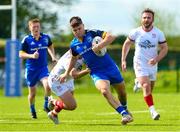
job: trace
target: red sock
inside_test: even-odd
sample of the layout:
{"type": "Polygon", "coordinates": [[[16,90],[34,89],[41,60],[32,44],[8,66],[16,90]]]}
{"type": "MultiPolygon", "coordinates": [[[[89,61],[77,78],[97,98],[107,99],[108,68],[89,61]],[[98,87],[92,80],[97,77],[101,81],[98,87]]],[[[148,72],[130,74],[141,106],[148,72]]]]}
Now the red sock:
{"type": "Polygon", "coordinates": [[[56,100],[55,105],[55,110],[58,114],[64,107],[64,103],[62,101],[58,100],[56,100]]]}
{"type": "Polygon", "coordinates": [[[148,106],[149,107],[153,105],[154,105],[153,100],[153,98],[151,94],[145,97],[144,98],[145,101],[148,106]]]}

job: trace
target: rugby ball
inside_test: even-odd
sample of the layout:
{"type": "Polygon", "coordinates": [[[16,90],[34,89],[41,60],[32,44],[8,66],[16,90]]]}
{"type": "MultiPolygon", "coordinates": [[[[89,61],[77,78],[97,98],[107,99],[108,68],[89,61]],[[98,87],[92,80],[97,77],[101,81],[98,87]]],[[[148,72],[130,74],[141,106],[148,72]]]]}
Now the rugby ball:
{"type": "MultiPolygon", "coordinates": [[[[103,48],[99,51],[95,53],[94,51],[94,53],[98,56],[104,56],[105,55],[107,51],[106,47],[103,48]]],[[[92,44],[99,44],[103,39],[99,36],[97,36],[93,38],[92,44]]]]}

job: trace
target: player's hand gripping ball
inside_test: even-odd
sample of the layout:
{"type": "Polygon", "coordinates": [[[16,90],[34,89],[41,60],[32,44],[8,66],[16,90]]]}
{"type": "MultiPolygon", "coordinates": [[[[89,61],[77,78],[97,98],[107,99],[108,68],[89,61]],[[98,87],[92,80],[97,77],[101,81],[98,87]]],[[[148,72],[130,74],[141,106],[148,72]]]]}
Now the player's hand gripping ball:
{"type": "MultiPolygon", "coordinates": [[[[106,47],[105,47],[101,49],[97,52],[93,52],[98,56],[104,56],[105,55],[107,51],[106,47]]],[[[100,36],[97,36],[93,38],[92,44],[98,44],[103,40],[100,36]]],[[[97,45],[93,45],[95,46],[97,45]]]]}

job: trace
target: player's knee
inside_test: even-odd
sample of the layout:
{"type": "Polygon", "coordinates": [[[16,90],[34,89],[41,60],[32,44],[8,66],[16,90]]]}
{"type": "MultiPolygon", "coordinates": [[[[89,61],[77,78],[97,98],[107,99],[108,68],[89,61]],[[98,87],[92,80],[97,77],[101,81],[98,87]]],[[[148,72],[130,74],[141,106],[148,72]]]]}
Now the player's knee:
{"type": "Polygon", "coordinates": [[[29,93],[28,97],[31,98],[35,98],[35,95],[37,94],[33,93],[29,93]]]}
{"type": "Polygon", "coordinates": [[[104,97],[107,97],[109,92],[107,88],[103,88],[102,87],[101,92],[104,97]]]}
{"type": "Polygon", "coordinates": [[[147,95],[151,94],[151,88],[150,84],[146,83],[143,83],[142,87],[143,86],[144,95],[147,95]]]}
{"type": "Polygon", "coordinates": [[[46,86],[45,89],[46,92],[51,92],[51,90],[49,86],[46,86]]]}
{"type": "Polygon", "coordinates": [[[151,85],[148,83],[143,83],[142,86],[143,88],[147,88],[151,85]]]}
{"type": "Polygon", "coordinates": [[[77,108],[77,104],[75,103],[72,104],[68,106],[69,108],[69,110],[75,110],[77,108]]]}
{"type": "Polygon", "coordinates": [[[71,108],[71,110],[75,110],[77,108],[77,104],[73,104],[71,108]]]}

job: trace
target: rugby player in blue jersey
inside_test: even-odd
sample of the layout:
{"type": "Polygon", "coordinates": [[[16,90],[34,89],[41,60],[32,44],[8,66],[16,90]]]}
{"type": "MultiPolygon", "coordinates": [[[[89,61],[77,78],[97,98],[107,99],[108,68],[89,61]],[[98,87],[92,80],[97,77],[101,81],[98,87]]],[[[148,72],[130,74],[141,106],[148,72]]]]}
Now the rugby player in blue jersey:
{"type": "Polygon", "coordinates": [[[54,46],[53,48],[52,42],[49,36],[46,34],[40,32],[40,20],[36,18],[37,19],[33,19],[28,22],[29,29],[31,33],[23,38],[22,42],[21,49],[19,53],[20,58],[25,59],[26,59],[26,63],[25,76],[29,90],[28,101],[29,101],[30,109],[32,116],[32,118],[36,119],[37,117],[35,107],[36,83],[37,84],[38,81],[41,81],[45,91],[45,95],[44,110],[47,112],[49,112],[48,105],[48,96],[50,96],[51,92],[50,88],[49,88],[47,79],[49,74],[48,70],[47,55],[47,50],[50,55],[52,59],[52,62],[57,62],[57,60],[55,57],[54,46]]]}
{"type": "Polygon", "coordinates": [[[80,17],[76,16],[75,16],[70,19],[70,25],[73,33],[75,37],[72,41],[70,46],[72,55],[70,63],[68,68],[65,72],[65,73],[61,75],[60,80],[62,82],[64,82],[67,78],[76,61],[77,61],[78,56],[82,56],[86,64],[91,71],[90,73],[91,77],[93,80],[96,87],[101,93],[105,98],[110,105],[120,114],[122,115],[122,118],[121,123],[124,125],[128,123],[133,121],[133,119],[130,113],[128,112],[127,107],[127,103],[125,87],[123,79],[116,64],[115,63],[107,53],[103,56],[99,56],[94,53],[96,53],[101,49],[111,43],[112,43],[115,38],[114,36],[107,32],[98,30],[85,30],[84,25],[80,17]],[[95,36],[99,36],[103,38],[103,41],[98,44],[99,45],[93,46],[96,44],[92,44],[92,41],[95,36]],[[119,100],[116,99],[112,94],[110,89],[110,85],[114,86],[114,87],[117,92],[119,100]]]}

